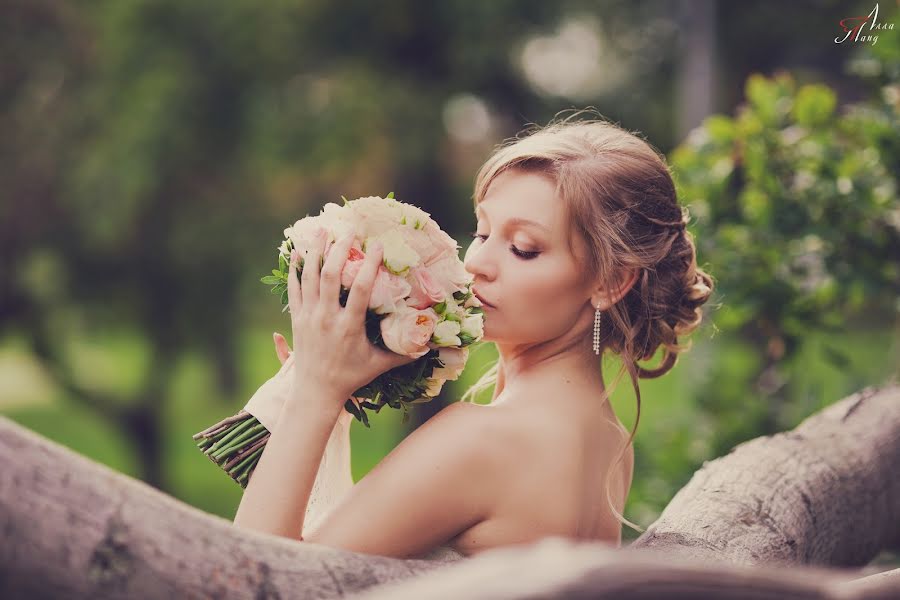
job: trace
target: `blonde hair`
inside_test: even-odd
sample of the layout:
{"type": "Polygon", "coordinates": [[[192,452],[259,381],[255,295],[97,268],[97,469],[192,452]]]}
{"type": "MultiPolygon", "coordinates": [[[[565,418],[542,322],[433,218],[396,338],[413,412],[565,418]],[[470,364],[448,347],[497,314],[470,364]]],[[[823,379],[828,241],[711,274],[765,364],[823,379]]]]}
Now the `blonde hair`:
{"type": "MultiPolygon", "coordinates": [[[[638,401],[635,424],[615,463],[620,462],[635,436],[640,418],[641,396],[637,378],[657,378],[676,365],[679,354],[692,346],[678,344],[678,336],[688,336],[702,321],[701,307],[713,293],[713,278],[697,266],[694,236],[685,228],[689,221],[688,210],[677,203],[675,185],[664,155],[638,136],[603,119],[574,120],[583,110],[565,119],[553,120],[544,128],[534,125],[499,145],[477,173],[473,198],[475,206],[482,201],[491,183],[499,174],[511,169],[545,175],[553,180],[571,233],[566,238],[571,252],[576,235],[588,247],[582,282],[597,281],[615,290],[624,271],[638,269],[638,279],[619,302],[602,312],[601,357],[609,350],[622,358],[622,366],[602,401],[607,401],[627,370],[638,401]],[[636,363],[653,357],[660,345],[666,352],[659,366],[649,370],[636,363]]],[[[497,384],[499,359],[463,395],[460,401],[472,401],[480,392],[497,384]]],[[[645,531],[618,512],[609,497],[610,476],[606,478],[606,499],[617,519],[640,532],[645,531]]]]}

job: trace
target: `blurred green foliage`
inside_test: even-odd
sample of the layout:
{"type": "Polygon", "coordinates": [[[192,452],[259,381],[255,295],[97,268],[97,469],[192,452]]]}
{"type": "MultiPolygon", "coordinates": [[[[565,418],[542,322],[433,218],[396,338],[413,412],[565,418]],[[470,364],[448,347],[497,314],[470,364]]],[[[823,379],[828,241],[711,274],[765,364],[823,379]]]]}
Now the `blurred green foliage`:
{"type": "MultiPolygon", "coordinates": [[[[682,141],[674,128],[680,52],[694,25],[673,3],[570,0],[326,2],[319,0],[200,2],[96,0],[75,5],[44,0],[10,0],[0,7],[0,127],[0,190],[0,412],[53,439],[213,513],[232,519],[241,490],[197,449],[190,435],[240,408],[260,384],[278,369],[270,332],[288,327],[277,301],[258,280],[271,266],[284,226],[332,201],[390,190],[428,211],[458,240],[473,222],[470,197],[474,174],[495,143],[572,106],[594,105],[670,154],[682,202],[691,208],[700,262],[717,279],[718,291],[692,349],[665,378],[641,381],[642,402],[634,483],[625,516],[647,527],[699,465],[747,439],[792,426],[814,411],[897,370],[897,174],[900,170],[898,127],[898,36],[884,31],[876,45],[857,51],[831,44],[838,17],[869,11],[869,2],[823,2],[815,12],[802,3],[717,3],[720,111],[682,141]],[[597,63],[571,94],[562,67],[593,51],[597,63]],[[568,58],[536,78],[524,57],[541,49],[568,58]],[[756,71],[774,64],[790,69],[772,77],[756,71]],[[485,126],[474,138],[459,135],[482,119],[485,126]]],[[[381,411],[369,429],[353,424],[353,475],[358,481],[407,433],[396,411],[381,411]]],[[[495,355],[492,346],[477,349],[461,379],[446,386],[440,402],[455,401],[495,355]]],[[[619,385],[612,400],[625,426],[632,427],[636,414],[631,386],[619,385]]],[[[603,366],[608,381],[619,367],[611,360],[603,366]]],[[[420,405],[423,420],[436,408],[420,405]]]]}

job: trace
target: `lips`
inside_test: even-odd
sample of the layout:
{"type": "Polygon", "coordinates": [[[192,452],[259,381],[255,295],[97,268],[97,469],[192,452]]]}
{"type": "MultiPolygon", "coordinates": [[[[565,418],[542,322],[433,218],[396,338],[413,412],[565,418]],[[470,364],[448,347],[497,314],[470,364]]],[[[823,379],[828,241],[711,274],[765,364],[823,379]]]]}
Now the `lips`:
{"type": "Polygon", "coordinates": [[[483,304],[489,306],[487,307],[495,308],[495,306],[491,303],[484,299],[484,297],[479,294],[477,290],[473,289],[473,293],[482,303],[483,304]]]}

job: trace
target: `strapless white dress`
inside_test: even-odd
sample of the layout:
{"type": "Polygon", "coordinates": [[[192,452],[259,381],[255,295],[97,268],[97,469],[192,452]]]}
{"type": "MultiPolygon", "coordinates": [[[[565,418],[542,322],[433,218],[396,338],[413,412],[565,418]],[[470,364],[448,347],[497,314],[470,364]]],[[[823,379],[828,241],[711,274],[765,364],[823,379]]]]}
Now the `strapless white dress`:
{"type": "MultiPolygon", "coordinates": [[[[343,411],[336,424],[327,444],[312,490],[305,517],[305,522],[309,528],[313,528],[337,503],[354,485],[351,469],[350,428],[354,418],[350,413],[343,411]]],[[[452,562],[466,557],[450,545],[442,545],[414,558],[444,562],[452,562]]]]}

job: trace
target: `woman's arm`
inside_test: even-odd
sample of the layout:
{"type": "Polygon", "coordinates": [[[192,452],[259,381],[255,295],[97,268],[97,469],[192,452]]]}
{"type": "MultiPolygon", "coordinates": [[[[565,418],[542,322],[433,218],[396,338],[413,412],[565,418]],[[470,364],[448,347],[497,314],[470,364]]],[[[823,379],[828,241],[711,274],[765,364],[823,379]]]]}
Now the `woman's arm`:
{"type": "Polygon", "coordinates": [[[307,507],[315,479],[328,441],[344,406],[330,387],[314,385],[304,387],[301,398],[292,392],[280,411],[277,423],[267,443],[244,492],[234,520],[235,525],[295,539],[301,539],[307,507]]]}
{"type": "Polygon", "coordinates": [[[510,492],[506,474],[519,457],[520,449],[510,441],[507,424],[482,407],[468,403],[453,402],[407,436],[332,507],[318,523],[310,526],[304,531],[304,541],[357,552],[401,558],[418,557],[442,544],[449,543],[461,533],[493,516],[496,507],[510,492]]]}

